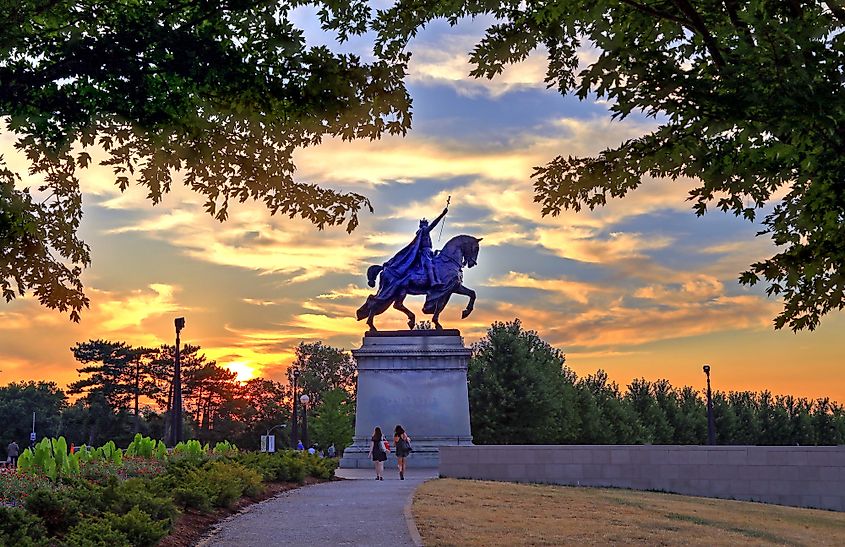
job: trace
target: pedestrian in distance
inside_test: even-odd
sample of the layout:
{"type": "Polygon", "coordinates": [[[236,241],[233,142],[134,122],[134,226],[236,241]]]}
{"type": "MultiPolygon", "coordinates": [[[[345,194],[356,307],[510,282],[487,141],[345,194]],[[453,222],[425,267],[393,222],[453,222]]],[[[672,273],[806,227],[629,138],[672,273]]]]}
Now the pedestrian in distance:
{"type": "Polygon", "coordinates": [[[396,425],[394,435],[394,442],[398,464],[400,480],[404,480],[405,479],[404,475],[406,467],[406,459],[411,451],[411,440],[401,425],[396,425]]]}
{"type": "Polygon", "coordinates": [[[304,451],[304,446],[301,440],[299,440],[297,444],[296,450],[303,451],[304,451]]]}
{"type": "Polygon", "coordinates": [[[373,437],[372,435],[370,449],[368,454],[374,463],[376,474],[376,480],[384,480],[383,477],[384,463],[387,459],[387,454],[385,450],[383,437],[381,429],[377,426],[374,430],[373,437]]]}
{"type": "Polygon", "coordinates": [[[327,456],[330,458],[334,458],[336,455],[336,449],[334,443],[333,443],[328,447],[327,452],[327,456]]]}
{"type": "Polygon", "coordinates": [[[13,469],[17,467],[17,464],[20,450],[19,446],[13,439],[7,447],[7,451],[8,459],[9,464],[13,469]]]}

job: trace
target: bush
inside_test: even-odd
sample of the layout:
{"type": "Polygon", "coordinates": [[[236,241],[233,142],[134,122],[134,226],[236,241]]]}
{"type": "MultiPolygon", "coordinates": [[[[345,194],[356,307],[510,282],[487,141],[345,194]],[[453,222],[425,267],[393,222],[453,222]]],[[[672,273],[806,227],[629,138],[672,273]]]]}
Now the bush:
{"type": "Polygon", "coordinates": [[[257,472],[248,470],[235,462],[223,462],[219,461],[213,463],[197,474],[197,478],[202,484],[206,485],[211,497],[212,504],[217,507],[228,507],[244,493],[244,485],[238,474],[240,470],[252,473],[260,483],[260,476],[257,472]]]}
{"type": "Polygon", "coordinates": [[[27,547],[34,546],[45,546],[49,544],[46,538],[46,530],[40,518],[19,508],[0,507],[0,545],[27,547]]]}
{"type": "Polygon", "coordinates": [[[132,547],[127,535],[115,528],[109,520],[96,517],[92,517],[81,522],[72,528],[67,535],[65,539],[66,545],[76,547],[132,547]]]}
{"type": "Polygon", "coordinates": [[[238,497],[242,495],[251,497],[255,497],[265,490],[262,481],[262,475],[257,471],[246,467],[236,462],[230,462],[218,461],[210,464],[207,470],[208,480],[212,482],[219,476],[225,476],[229,480],[235,481],[238,485],[239,492],[238,497]]]}
{"type": "Polygon", "coordinates": [[[189,508],[204,511],[210,511],[211,507],[211,494],[205,488],[185,487],[180,487],[173,490],[173,500],[176,505],[184,509],[189,508]]]}
{"type": "Polygon", "coordinates": [[[118,515],[128,514],[135,509],[141,510],[156,522],[164,522],[168,531],[176,516],[176,508],[171,497],[170,493],[162,495],[156,491],[152,481],[140,479],[131,479],[117,484],[106,489],[103,496],[108,502],[107,510],[118,515]]]}
{"type": "Polygon", "coordinates": [[[104,519],[110,524],[112,528],[124,534],[133,547],[148,547],[156,545],[160,539],[168,534],[170,527],[169,521],[155,520],[147,513],[136,507],[123,515],[117,515],[109,512],[104,519]]]}
{"type": "Polygon", "coordinates": [[[304,453],[300,456],[303,460],[305,472],[308,476],[323,479],[329,479],[334,476],[334,472],[338,465],[338,460],[333,458],[322,458],[316,455],[304,453]]]}
{"type": "MultiPolygon", "coordinates": [[[[306,458],[300,453],[288,450],[283,452],[273,454],[263,453],[240,453],[232,460],[260,473],[265,481],[278,481],[303,482],[306,475],[306,458]]],[[[318,460],[316,456],[305,455],[318,460]]],[[[326,472],[321,470],[320,477],[326,472]]]]}
{"type": "Polygon", "coordinates": [[[66,495],[59,491],[40,489],[27,498],[25,505],[27,511],[41,518],[50,536],[63,533],[78,522],[80,517],[80,505],[73,497],[66,495]]]}

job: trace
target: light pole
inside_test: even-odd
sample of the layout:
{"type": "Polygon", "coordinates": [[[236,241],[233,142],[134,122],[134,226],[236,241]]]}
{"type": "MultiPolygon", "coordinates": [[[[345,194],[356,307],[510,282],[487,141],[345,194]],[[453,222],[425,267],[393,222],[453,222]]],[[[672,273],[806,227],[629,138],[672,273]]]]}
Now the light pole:
{"type": "Polygon", "coordinates": [[[173,397],[171,430],[172,436],[172,441],[171,446],[175,446],[183,437],[182,402],[181,371],[180,358],[180,332],[185,326],[185,317],[179,317],[174,320],[176,334],[175,357],[173,384],[173,397]]]}
{"type": "Polygon", "coordinates": [[[710,366],[706,363],[703,367],[703,370],[706,376],[707,384],[707,407],[708,429],[708,445],[715,445],[715,425],[713,413],[712,399],[710,379],[710,366]]]}
{"type": "Polygon", "coordinates": [[[292,417],[291,440],[291,449],[296,449],[297,445],[297,393],[297,382],[300,372],[298,369],[294,369],[292,373],[293,382],[292,391],[292,417]]]}
{"type": "Polygon", "coordinates": [[[307,419],[307,410],[309,399],[310,401],[308,394],[304,394],[300,397],[300,401],[302,404],[302,433],[303,445],[306,451],[309,446],[308,442],[307,419]]]}

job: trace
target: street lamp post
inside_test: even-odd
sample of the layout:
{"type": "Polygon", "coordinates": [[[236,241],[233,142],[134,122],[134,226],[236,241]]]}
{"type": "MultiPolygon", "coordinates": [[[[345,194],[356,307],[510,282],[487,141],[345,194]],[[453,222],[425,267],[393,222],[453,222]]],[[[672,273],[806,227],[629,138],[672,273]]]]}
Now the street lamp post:
{"type": "Polygon", "coordinates": [[[292,395],[292,416],[291,441],[291,448],[296,450],[297,444],[297,393],[297,383],[300,373],[299,369],[294,369],[292,373],[293,382],[292,395]]]}
{"type": "Polygon", "coordinates": [[[174,320],[176,335],[175,358],[173,384],[172,419],[171,425],[172,441],[171,445],[175,446],[178,442],[182,441],[183,435],[182,402],[181,370],[180,357],[180,335],[181,331],[185,326],[185,317],[179,317],[174,320]]]}
{"type": "Polygon", "coordinates": [[[710,366],[706,363],[703,367],[703,370],[706,376],[707,384],[707,390],[706,394],[707,400],[708,436],[708,445],[715,445],[715,425],[713,411],[710,378],[710,366]]]}
{"type": "Polygon", "coordinates": [[[309,399],[310,401],[308,394],[303,394],[300,398],[300,402],[302,403],[302,431],[303,447],[307,450],[309,446],[308,440],[307,421],[307,410],[309,399]]]}

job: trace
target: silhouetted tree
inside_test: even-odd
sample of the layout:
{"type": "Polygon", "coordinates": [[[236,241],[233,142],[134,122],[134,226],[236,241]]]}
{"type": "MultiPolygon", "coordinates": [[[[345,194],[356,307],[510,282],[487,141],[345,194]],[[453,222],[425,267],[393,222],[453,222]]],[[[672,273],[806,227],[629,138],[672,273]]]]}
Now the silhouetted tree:
{"type": "Polygon", "coordinates": [[[292,385],[292,374],[293,368],[299,370],[298,388],[300,392],[308,394],[311,399],[309,403],[312,407],[319,404],[322,394],[334,389],[342,389],[350,393],[354,393],[357,375],[355,362],[351,355],[346,351],[326,345],[319,341],[311,343],[300,343],[295,350],[296,358],[292,366],[287,370],[288,383],[292,385]]]}
{"type": "Polygon", "coordinates": [[[592,157],[574,157],[566,152],[534,170],[534,187],[544,215],[603,206],[611,198],[626,196],[648,178],[682,179],[697,181],[689,197],[698,216],[711,207],[754,221],[768,203],[777,202],[761,222],[779,250],[774,256],[751,265],[740,277],[741,284],[768,283],[767,293],[783,297],[784,309],[774,320],[775,328],[813,329],[827,312],[845,307],[845,290],[841,274],[845,260],[845,108],[845,86],[840,69],[844,52],[845,8],[841,0],[688,2],[684,1],[595,0],[588,2],[513,0],[502,2],[397,2],[376,15],[376,50],[380,58],[404,63],[408,41],[433,20],[443,18],[455,24],[488,19],[490,27],[469,54],[472,76],[495,78],[510,64],[520,63],[536,50],[548,60],[544,83],[565,95],[573,93],[581,99],[607,98],[609,115],[618,119],[640,112],[655,117],[657,127],[640,137],[631,138],[592,157]],[[596,55],[586,61],[581,53],[584,47],[595,47],[596,55]]]}
{"type": "Polygon", "coordinates": [[[0,453],[4,454],[7,445],[14,439],[22,448],[29,445],[29,439],[32,426],[32,414],[36,412],[36,431],[39,437],[54,436],[61,432],[62,422],[62,413],[67,406],[67,397],[55,382],[28,381],[26,382],[14,382],[0,388],[0,448],[0,453]]]}
{"type": "MultiPolygon", "coordinates": [[[[350,232],[357,225],[359,209],[372,209],[368,200],[359,194],[337,192],[294,180],[294,151],[330,137],[375,139],[384,134],[404,134],[410,124],[410,99],[402,83],[403,63],[363,60],[359,56],[332,52],[328,47],[308,45],[290,15],[297,3],[248,1],[226,2],[108,2],[20,0],[0,9],[0,83],[0,119],[28,159],[30,173],[44,177],[39,200],[15,186],[16,176],[5,168],[0,173],[0,244],[9,260],[0,260],[0,285],[7,300],[32,290],[47,307],[70,311],[73,321],[88,303],[79,277],[90,261],[90,248],[76,236],[82,212],[79,172],[96,160],[114,170],[115,184],[122,190],[134,182],[145,188],[152,203],[158,203],[177,179],[206,199],[205,209],[222,222],[227,216],[229,202],[253,199],[265,203],[270,213],[301,217],[320,227],[344,224],[350,232]]],[[[341,40],[366,31],[370,10],[362,3],[319,2],[319,24],[341,40]]]]}

